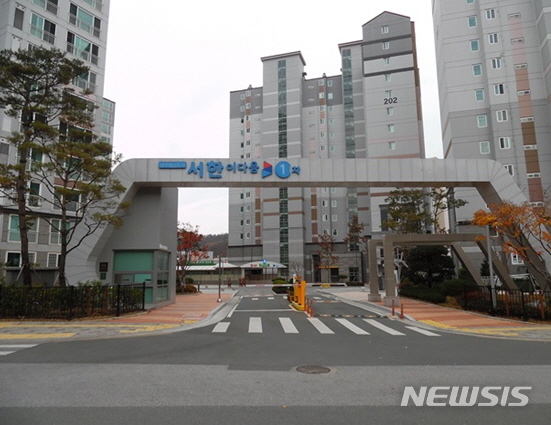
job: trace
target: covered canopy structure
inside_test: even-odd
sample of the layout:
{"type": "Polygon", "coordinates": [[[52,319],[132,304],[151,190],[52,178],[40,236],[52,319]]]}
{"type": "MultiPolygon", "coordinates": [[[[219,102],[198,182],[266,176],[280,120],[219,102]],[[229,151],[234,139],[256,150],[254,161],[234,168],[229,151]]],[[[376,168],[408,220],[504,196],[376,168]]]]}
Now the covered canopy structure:
{"type": "Polygon", "coordinates": [[[282,274],[282,271],[288,268],[283,264],[266,260],[262,260],[258,261],[255,261],[243,264],[240,267],[243,271],[246,278],[250,281],[256,281],[271,280],[278,277],[282,277],[286,278],[287,273],[282,274]]]}

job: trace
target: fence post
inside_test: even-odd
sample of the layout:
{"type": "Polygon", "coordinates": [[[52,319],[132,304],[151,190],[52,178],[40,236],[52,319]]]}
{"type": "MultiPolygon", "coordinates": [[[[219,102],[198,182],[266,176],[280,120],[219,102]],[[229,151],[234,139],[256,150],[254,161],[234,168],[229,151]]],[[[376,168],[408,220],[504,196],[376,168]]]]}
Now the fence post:
{"type": "Polygon", "coordinates": [[[120,310],[121,304],[120,306],[121,291],[121,287],[120,282],[118,285],[117,283],[116,298],[117,296],[116,307],[116,317],[119,317],[120,315],[120,310]]]}
{"type": "Polygon", "coordinates": [[[68,316],[68,320],[71,320],[73,316],[74,302],[74,286],[70,285],[68,289],[69,289],[69,297],[68,301],[69,307],[68,316]]]}
{"type": "Polygon", "coordinates": [[[525,302],[524,292],[522,289],[521,292],[522,312],[522,320],[526,321],[527,319],[526,309],[525,302]]]}
{"type": "Polygon", "coordinates": [[[493,289],[491,285],[489,285],[488,288],[490,295],[490,312],[492,316],[495,315],[494,306],[494,297],[495,295],[493,289]]]}
{"type": "Polygon", "coordinates": [[[145,296],[146,284],[144,280],[143,284],[142,297],[142,311],[145,311],[145,296]]]}

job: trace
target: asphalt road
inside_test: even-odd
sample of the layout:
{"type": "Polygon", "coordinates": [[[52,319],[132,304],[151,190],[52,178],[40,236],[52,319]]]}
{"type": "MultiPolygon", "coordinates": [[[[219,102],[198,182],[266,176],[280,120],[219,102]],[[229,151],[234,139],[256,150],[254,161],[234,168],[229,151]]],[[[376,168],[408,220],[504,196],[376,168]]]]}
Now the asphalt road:
{"type": "MultiPolygon", "coordinates": [[[[419,326],[413,322],[392,320],[336,300],[327,294],[317,293],[317,321],[291,309],[285,299],[262,288],[245,288],[211,325],[187,331],[147,337],[44,343],[0,357],[0,425],[37,424],[226,424],[233,425],[320,424],[499,424],[548,424],[551,417],[551,347],[549,343],[499,339],[461,335],[419,326]],[[415,406],[412,400],[407,407],[400,407],[406,386],[419,391],[421,386],[464,387],[493,387],[499,405],[491,407],[415,406]],[[504,387],[527,387],[528,405],[519,407],[505,405],[518,401],[504,387]]],[[[479,397],[475,404],[492,400],[479,397]]],[[[447,398],[434,399],[445,403],[447,398]]]]}

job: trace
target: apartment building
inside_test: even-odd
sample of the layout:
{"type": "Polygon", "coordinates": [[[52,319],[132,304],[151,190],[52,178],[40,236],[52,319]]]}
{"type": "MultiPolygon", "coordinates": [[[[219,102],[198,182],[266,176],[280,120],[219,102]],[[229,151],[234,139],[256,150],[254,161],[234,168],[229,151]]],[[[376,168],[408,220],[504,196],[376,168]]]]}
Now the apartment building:
{"type": "MultiPolygon", "coordinates": [[[[0,0],[0,49],[30,49],[35,46],[54,47],[66,52],[69,57],[79,58],[89,66],[90,70],[72,82],[77,95],[84,96],[83,91],[92,92],[85,97],[96,105],[95,133],[104,140],[112,143],[112,138],[115,113],[115,103],[105,98],[103,91],[104,86],[109,0],[0,0]]],[[[32,261],[35,265],[35,276],[38,282],[48,284],[55,282],[60,242],[59,234],[44,221],[36,219],[29,235],[30,241],[29,249],[32,261]]],[[[20,268],[20,250],[17,211],[16,205],[5,198],[0,198],[0,262],[4,263],[7,281],[17,280],[20,268]]],[[[21,126],[19,120],[7,116],[0,111],[0,162],[5,163],[16,163],[16,151],[6,139],[21,126]]],[[[29,204],[38,216],[46,214],[54,219],[58,211],[50,204],[43,206],[29,198],[29,204]]],[[[36,183],[31,183],[31,193],[41,194],[41,187],[36,183]]]]}
{"type": "MultiPolygon", "coordinates": [[[[551,33],[551,0],[433,0],[433,18],[436,48],[444,158],[485,158],[500,162],[511,174],[529,201],[536,204],[542,202],[551,185],[551,154],[550,133],[551,129],[549,100],[551,92],[551,47],[549,41],[551,33]]],[[[451,225],[458,224],[457,231],[468,231],[468,223],[476,210],[487,207],[475,191],[457,188],[455,196],[469,201],[468,205],[456,211],[451,225]]],[[[509,265],[520,266],[518,255],[511,255],[509,265]]]]}
{"type": "MultiPolygon", "coordinates": [[[[361,40],[339,44],[342,74],[307,78],[305,59],[300,51],[263,57],[263,85],[230,92],[230,157],[245,163],[266,158],[424,158],[424,148],[419,79],[415,42],[415,26],[408,17],[386,11],[362,26],[361,40]]],[[[386,230],[382,226],[386,213],[384,200],[389,191],[373,188],[324,187],[320,188],[274,188],[230,189],[229,202],[229,262],[237,264],[265,260],[287,265],[289,273],[299,272],[309,281],[321,281],[318,256],[320,236],[326,231],[337,243],[338,264],[331,268],[331,277],[336,280],[339,275],[347,276],[347,280],[362,280],[362,257],[357,247],[343,244],[348,232],[348,224],[355,215],[364,226],[364,235],[376,238],[386,230]]]]}

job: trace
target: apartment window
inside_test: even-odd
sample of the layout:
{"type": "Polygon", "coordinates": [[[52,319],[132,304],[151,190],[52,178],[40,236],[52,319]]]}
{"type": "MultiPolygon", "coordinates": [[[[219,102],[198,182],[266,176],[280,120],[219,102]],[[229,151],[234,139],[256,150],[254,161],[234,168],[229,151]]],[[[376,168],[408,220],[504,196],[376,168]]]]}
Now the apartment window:
{"type": "Polygon", "coordinates": [[[245,198],[251,198],[251,192],[246,192],[245,194],[245,198]]]}
{"type": "Polygon", "coordinates": [[[392,78],[391,75],[392,74],[385,74],[385,80],[386,82],[390,82],[392,78]]]}
{"type": "Polygon", "coordinates": [[[470,49],[472,52],[479,51],[479,40],[477,39],[473,39],[475,40],[470,40],[470,49]]]}
{"type": "Polygon", "coordinates": [[[388,142],[389,151],[390,150],[394,150],[396,149],[396,145],[395,141],[390,141],[392,142],[388,142]]]}
{"type": "Polygon", "coordinates": [[[503,122],[508,120],[508,115],[507,110],[500,110],[496,111],[496,117],[498,122],[503,122]]]}
{"type": "Polygon", "coordinates": [[[388,42],[383,42],[382,45],[382,49],[384,50],[388,50],[390,47],[390,42],[386,41],[388,42]]]}
{"type": "Polygon", "coordinates": [[[246,239],[250,239],[251,238],[251,234],[250,232],[246,232],[245,237],[246,239]]]}
{"type": "Polygon", "coordinates": [[[332,80],[328,80],[327,83],[327,87],[331,87],[333,86],[333,82],[332,80]]]}
{"type": "Polygon", "coordinates": [[[485,100],[484,99],[484,89],[476,89],[475,92],[475,98],[477,102],[485,100]]]}
{"type": "Polygon", "coordinates": [[[336,214],[332,214],[331,218],[332,222],[337,222],[338,220],[338,215],[336,214]]]}
{"type": "Polygon", "coordinates": [[[68,31],[67,36],[67,51],[72,54],[85,61],[90,62],[96,65],[98,64],[99,46],[96,45],[68,31]]]}
{"type": "Polygon", "coordinates": [[[484,114],[480,115],[477,115],[477,123],[479,128],[482,128],[487,127],[487,116],[484,114]]]}
{"type": "Polygon", "coordinates": [[[500,83],[494,85],[494,94],[497,95],[502,95],[505,93],[504,84],[500,83]]]}
{"type": "Polygon", "coordinates": [[[100,35],[101,24],[101,20],[95,17],[91,14],[72,3],[70,5],[69,22],[74,25],[92,35],[99,37],[100,35]]]}
{"type": "Polygon", "coordinates": [[[473,76],[481,76],[482,74],[482,68],[481,64],[473,64],[472,67],[473,76]]]}
{"type": "Polygon", "coordinates": [[[499,42],[499,38],[497,33],[490,33],[492,34],[488,34],[488,40],[490,44],[497,44],[499,42]]]}
{"type": "Polygon", "coordinates": [[[389,28],[388,25],[385,25],[381,27],[381,33],[386,34],[389,32],[389,28]]]}
{"type": "Polygon", "coordinates": [[[493,58],[492,57],[491,62],[492,69],[501,69],[502,67],[502,59],[500,58],[493,58]]]}
{"type": "Polygon", "coordinates": [[[54,44],[55,40],[56,25],[40,16],[33,13],[31,16],[31,34],[36,37],[50,44],[54,44]]]}
{"type": "Polygon", "coordinates": [[[54,245],[60,245],[61,243],[61,235],[60,231],[61,225],[61,220],[59,219],[52,219],[51,222],[50,227],[49,240],[49,244],[54,245]]]}
{"type": "Polygon", "coordinates": [[[490,145],[489,141],[482,141],[479,143],[480,149],[480,153],[483,154],[489,154],[490,152],[490,145]]]}
{"type": "Polygon", "coordinates": [[[333,93],[331,92],[329,92],[327,98],[329,99],[327,100],[332,100],[333,98],[333,93]]]}
{"type": "Polygon", "coordinates": [[[74,79],[73,82],[74,85],[84,90],[88,90],[95,93],[97,77],[97,74],[91,71],[87,71],[74,79]]]}
{"type": "Polygon", "coordinates": [[[23,10],[16,8],[15,10],[14,21],[13,26],[17,29],[22,30],[23,28],[24,14],[23,10]]]}
{"type": "Polygon", "coordinates": [[[332,232],[332,236],[338,236],[338,231],[337,229],[333,229],[332,232]]]}
{"type": "Polygon", "coordinates": [[[388,99],[392,97],[392,90],[386,90],[385,93],[385,98],[388,99]]]}
{"type": "Polygon", "coordinates": [[[48,253],[47,262],[47,266],[45,267],[51,268],[55,268],[59,267],[59,262],[60,254],[58,253],[48,253]]]}
{"type": "Polygon", "coordinates": [[[394,124],[389,124],[387,127],[387,129],[389,133],[393,133],[395,131],[395,127],[394,124]]]}
{"type": "Polygon", "coordinates": [[[512,164],[505,164],[504,167],[509,173],[510,175],[514,175],[514,165],[512,164]]]}
{"type": "Polygon", "coordinates": [[[471,28],[473,28],[477,26],[477,20],[476,16],[469,16],[468,19],[468,26],[471,28]]]}
{"type": "Polygon", "coordinates": [[[392,116],[394,111],[394,108],[392,107],[387,107],[386,110],[387,112],[387,116],[392,116]]]}
{"type": "Polygon", "coordinates": [[[322,221],[328,221],[329,219],[329,215],[327,214],[323,214],[322,217],[322,221]]]}
{"type": "Polygon", "coordinates": [[[384,59],[383,57],[383,64],[385,65],[389,65],[390,63],[390,59],[389,57],[385,57],[384,59]]]}
{"type": "Polygon", "coordinates": [[[466,0],[466,3],[468,4],[472,4],[476,1],[474,0],[466,0]]]}
{"type": "MultiPolygon", "coordinates": [[[[16,215],[10,215],[9,220],[9,225],[8,242],[21,242],[19,224],[19,217],[16,215]]],[[[38,239],[38,219],[32,220],[27,220],[28,232],[28,238],[30,243],[36,243],[38,239]]]]}
{"type": "Polygon", "coordinates": [[[496,18],[496,10],[492,8],[493,9],[488,9],[484,12],[486,12],[486,18],[487,20],[491,20],[496,18]]]}
{"type": "Polygon", "coordinates": [[[499,137],[499,145],[500,149],[508,149],[511,147],[510,138],[508,137],[499,137]]]}
{"type": "Polygon", "coordinates": [[[512,253],[511,254],[511,264],[514,265],[520,265],[524,264],[523,260],[522,259],[519,255],[520,254],[512,253]]]}
{"type": "MultiPolygon", "coordinates": [[[[21,267],[21,256],[20,252],[7,252],[6,255],[6,266],[9,267],[21,267]]],[[[36,252],[29,252],[29,262],[34,265],[36,257],[36,252]]]]}

